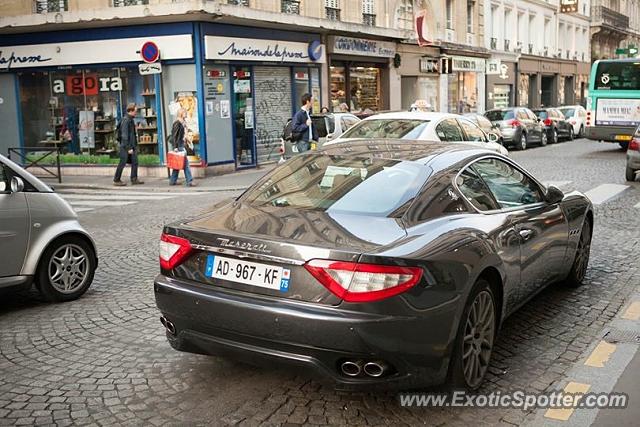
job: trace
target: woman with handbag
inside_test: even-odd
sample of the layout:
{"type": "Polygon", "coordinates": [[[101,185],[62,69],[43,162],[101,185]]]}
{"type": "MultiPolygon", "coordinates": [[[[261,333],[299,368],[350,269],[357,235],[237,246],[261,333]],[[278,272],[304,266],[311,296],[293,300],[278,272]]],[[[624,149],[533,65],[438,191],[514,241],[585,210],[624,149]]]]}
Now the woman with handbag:
{"type": "MultiPolygon", "coordinates": [[[[187,150],[186,146],[188,143],[186,140],[187,131],[185,122],[186,114],[186,110],[183,108],[179,108],[176,119],[172,126],[172,130],[171,134],[174,151],[169,155],[176,156],[180,156],[184,160],[180,160],[186,181],[184,185],[192,187],[195,186],[190,169],[187,154],[187,150]]],[[[176,185],[180,169],[173,167],[169,182],[170,185],[176,185]]]]}

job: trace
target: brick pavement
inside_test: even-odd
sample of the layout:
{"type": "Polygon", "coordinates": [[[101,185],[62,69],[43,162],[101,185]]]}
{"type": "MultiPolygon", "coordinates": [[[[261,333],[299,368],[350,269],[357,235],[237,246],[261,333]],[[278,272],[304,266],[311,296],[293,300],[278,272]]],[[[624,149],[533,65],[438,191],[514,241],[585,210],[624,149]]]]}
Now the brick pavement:
{"type": "MultiPolygon", "coordinates": [[[[157,241],[162,224],[204,208],[228,194],[218,193],[185,199],[174,199],[100,210],[100,215],[81,215],[81,219],[97,240],[101,263],[91,290],[78,301],[62,304],[45,304],[32,292],[0,298],[0,425],[54,424],[59,425],[215,425],[236,424],[244,426],[297,424],[318,425],[519,425],[531,415],[519,410],[493,410],[470,408],[401,409],[392,393],[353,393],[337,391],[302,374],[285,369],[254,368],[224,359],[174,352],[166,342],[153,297],[152,281],[157,271],[157,241]]],[[[553,389],[576,359],[621,307],[627,295],[637,286],[637,261],[629,255],[637,252],[640,234],[633,219],[634,205],[640,198],[637,183],[622,196],[596,208],[596,220],[591,262],[584,287],[573,289],[552,285],[504,322],[483,392],[523,389],[541,391],[553,389]]],[[[623,154],[606,146],[580,141],[513,153],[529,170],[546,180],[573,180],[586,189],[601,182],[619,182],[624,170],[623,154]]]]}

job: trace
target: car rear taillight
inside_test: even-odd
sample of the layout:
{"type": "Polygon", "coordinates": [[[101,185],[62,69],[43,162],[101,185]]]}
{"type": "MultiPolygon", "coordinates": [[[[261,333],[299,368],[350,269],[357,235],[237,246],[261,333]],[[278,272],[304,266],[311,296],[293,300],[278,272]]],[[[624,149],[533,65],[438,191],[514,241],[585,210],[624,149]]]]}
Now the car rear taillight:
{"type": "Polygon", "coordinates": [[[636,151],[640,151],[640,137],[635,137],[629,142],[628,149],[629,150],[636,151]]]}
{"type": "Polygon", "coordinates": [[[186,239],[163,233],[161,237],[160,246],[160,262],[161,268],[170,270],[181,264],[192,251],[192,247],[189,241],[186,239]]]}
{"type": "Polygon", "coordinates": [[[516,128],[521,126],[521,121],[520,123],[517,119],[513,119],[507,122],[507,124],[513,128],[516,128]]]}
{"type": "Polygon", "coordinates": [[[551,126],[553,122],[552,121],[552,120],[548,118],[543,121],[543,122],[545,126],[551,126]]]}
{"type": "Polygon", "coordinates": [[[325,260],[311,260],[305,264],[305,268],[323,285],[335,295],[347,302],[369,302],[378,301],[404,292],[417,284],[422,276],[422,269],[417,267],[409,267],[359,263],[325,260]]]}

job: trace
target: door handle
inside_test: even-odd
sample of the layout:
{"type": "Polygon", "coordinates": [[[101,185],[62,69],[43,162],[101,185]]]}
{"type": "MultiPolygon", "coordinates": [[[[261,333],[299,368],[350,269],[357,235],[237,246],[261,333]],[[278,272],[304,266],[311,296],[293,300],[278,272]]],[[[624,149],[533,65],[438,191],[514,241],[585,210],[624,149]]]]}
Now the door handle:
{"type": "Polygon", "coordinates": [[[519,234],[523,240],[527,240],[533,235],[533,231],[529,229],[523,229],[519,231],[519,234]]]}

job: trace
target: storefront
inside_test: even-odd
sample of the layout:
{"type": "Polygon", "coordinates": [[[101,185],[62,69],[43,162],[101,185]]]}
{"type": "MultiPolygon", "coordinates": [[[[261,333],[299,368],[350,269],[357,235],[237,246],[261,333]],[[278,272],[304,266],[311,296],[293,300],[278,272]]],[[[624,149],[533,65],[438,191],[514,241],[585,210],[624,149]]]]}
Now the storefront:
{"type": "Polygon", "coordinates": [[[401,108],[407,111],[416,100],[425,100],[430,111],[439,111],[440,105],[439,89],[440,85],[441,60],[439,56],[439,49],[434,47],[420,47],[415,45],[403,44],[399,44],[397,49],[401,60],[401,64],[398,70],[401,80],[401,108]]]}
{"type": "Polygon", "coordinates": [[[447,107],[448,112],[461,114],[474,112],[483,113],[485,109],[485,80],[486,62],[484,58],[465,56],[451,56],[452,69],[452,73],[448,75],[447,100],[448,100],[447,107]]]}
{"type": "Polygon", "coordinates": [[[301,106],[300,98],[305,92],[313,95],[313,112],[319,112],[322,104],[320,76],[322,64],[326,63],[325,49],[317,35],[234,27],[207,25],[203,27],[205,64],[203,79],[204,87],[205,119],[208,138],[208,160],[210,164],[235,163],[237,167],[249,167],[279,160],[279,143],[282,130],[286,123],[301,106]],[[249,32],[253,38],[246,38],[249,32]]]}
{"type": "MultiPolygon", "coordinates": [[[[63,152],[105,155],[117,154],[116,128],[128,104],[133,103],[137,106],[136,124],[140,153],[157,156],[157,163],[163,162],[166,149],[163,136],[163,103],[161,97],[164,77],[174,74],[173,67],[188,67],[194,71],[194,65],[183,65],[194,60],[192,39],[193,27],[190,23],[149,27],[134,27],[35,34],[24,36],[5,36],[1,47],[0,72],[5,73],[2,94],[13,89],[16,93],[14,106],[18,120],[18,141],[12,140],[11,145],[34,148],[59,147],[63,152]],[[139,68],[142,61],[140,53],[144,44],[150,42],[159,48],[163,74],[150,74],[139,68]],[[13,75],[13,84],[5,75],[13,75]]],[[[195,88],[195,73],[188,83],[195,88]]],[[[197,143],[200,129],[193,129],[197,143]]]]}
{"type": "Polygon", "coordinates": [[[328,36],[330,94],[328,108],[333,111],[350,111],[354,113],[367,113],[389,109],[389,71],[390,59],[396,56],[396,46],[394,42],[337,36],[328,36]]]}
{"type": "Polygon", "coordinates": [[[582,62],[562,60],[554,60],[535,57],[522,57],[518,65],[518,90],[519,96],[518,101],[519,105],[534,108],[542,106],[554,106],[580,104],[584,104],[586,100],[588,79],[591,64],[582,62]]]}
{"type": "Polygon", "coordinates": [[[516,81],[516,63],[498,59],[492,59],[487,62],[487,72],[486,80],[487,94],[486,99],[487,105],[487,109],[500,108],[507,108],[515,105],[516,99],[516,90],[517,86],[516,81]]]}

